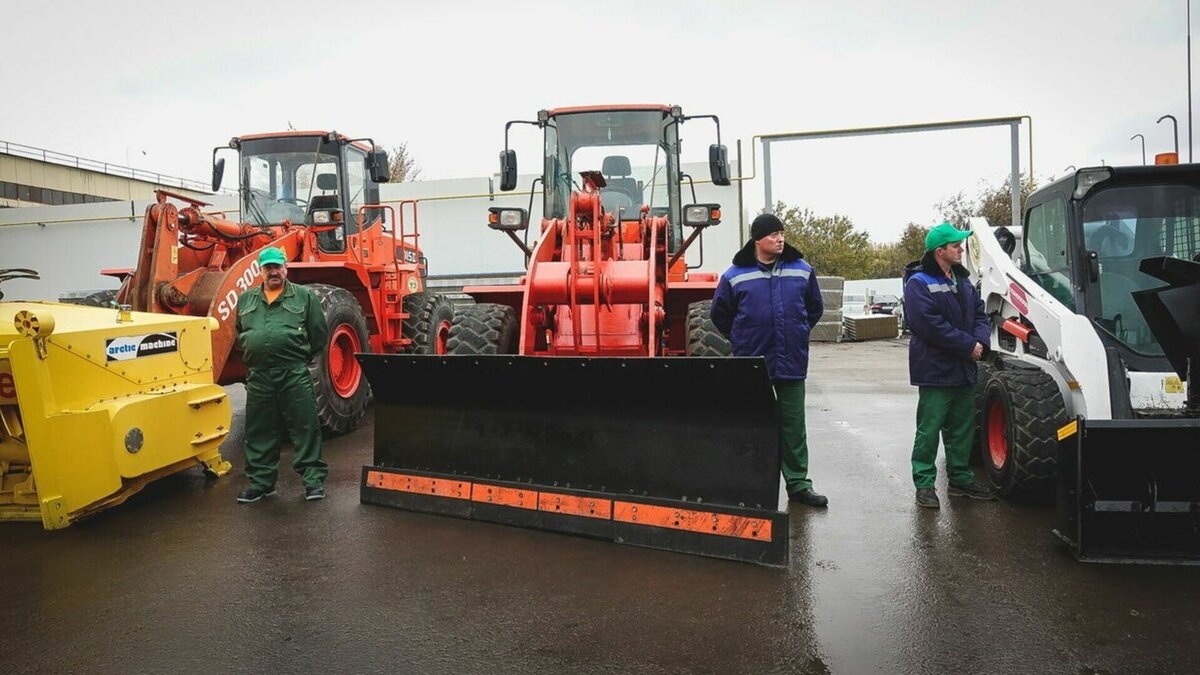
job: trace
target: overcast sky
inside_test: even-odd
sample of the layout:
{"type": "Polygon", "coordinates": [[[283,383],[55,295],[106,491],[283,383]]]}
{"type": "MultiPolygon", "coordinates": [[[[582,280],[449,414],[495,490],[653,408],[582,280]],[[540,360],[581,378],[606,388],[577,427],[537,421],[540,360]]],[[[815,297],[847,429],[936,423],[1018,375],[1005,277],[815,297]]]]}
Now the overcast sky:
{"type": "MultiPolygon", "coordinates": [[[[679,103],[687,114],[719,114],[732,159],[738,138],[749,163],[751,137],[758,134],[1022,115],[1032,116],[1035,175],[1042,182],[1071,166],[1141,163],[1140,145],[1129,136],[1144,133],[1149,155],[1171,149],[1171,122],[1154,123],[1165,112],[1179,118],[1181,157],[1187,159],[1187,74],[1185,0],[793,1],[413,2],[176,2],[0,0],[0,139],[189,178],[209,176],[212,147],[240,134],[287,129],[333,129],[388,145],[407,142],[426,180],[494,174],[507,119],[532,119],[540,108],[603,103],[679,103]]],[[[774,145],[775,198],[825,214],[844,213],[879,241],[894,240],[908,221],[934,223],[934,203],[961,190],[973,196],[983,180],[1002,181],[1008,173],[1009,131],[996,129],[774,145]]],[[[713,139],[711,126],[695,121],[683,128],[685,161],[700,160],[713,139]]],[[[513,132],[523,172],[536,169],[539,137],[529,129],[513,132]]],[[[755,213],[762,202],[761,179],[746,189],[747,207],[755,213]]]]}

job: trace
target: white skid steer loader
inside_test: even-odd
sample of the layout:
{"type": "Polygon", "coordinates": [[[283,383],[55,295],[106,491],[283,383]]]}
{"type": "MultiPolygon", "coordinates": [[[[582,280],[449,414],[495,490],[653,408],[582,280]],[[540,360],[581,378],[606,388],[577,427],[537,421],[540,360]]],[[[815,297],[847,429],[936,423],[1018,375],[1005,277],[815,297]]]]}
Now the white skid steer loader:
{"type": "Polygon", "coordinates": [[[966,257],[992,322],[991,353],[980,369],[977,397],[980,425],[980,458],[986,475],[1005,497],[1057,494],[1059,536],[1085,561],[1200,563],[1200,329],[1200,165],[1084,168],[1029,195],[1020,231],[989,227],[984,219],[974,219],[966,257]]]}

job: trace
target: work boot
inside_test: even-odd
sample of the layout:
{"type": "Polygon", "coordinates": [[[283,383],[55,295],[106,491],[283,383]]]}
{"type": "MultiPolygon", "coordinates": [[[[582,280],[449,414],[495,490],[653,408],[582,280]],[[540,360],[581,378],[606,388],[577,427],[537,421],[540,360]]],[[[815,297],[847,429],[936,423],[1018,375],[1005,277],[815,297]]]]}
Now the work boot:
{"type": "Polygon", "coordinates": [[[949,496],[956,497],[966,497],[979,500],[995,500],[999,497],[991,488],[983,487],[973,483],[968,485],[960,486],[950,485],[948,492],[949,496]]]}
{"type": "Polygon", "coordinates": [[[318,486],[305,486],[305,500],[310,501],[321,500],[325,498],[325,488],[319,484],[318,486]]]}
{"type": "Polygon", "coordinates": [[[812,488],[807,488],[789,494],[790,499],[797,501],[809,506],[822,508],[827,507],[828,499],[824,496],[817,493],[812,488]]]}
{"type": "Polygon", "coordinates": [[[252,503],[261,500],[262,498],[276,495],[276,491],[273,487],[268,490],[265,490],[251,486],[243,490],[237,495],[236,500],[239,503],[252,503]]]}
{"type": "Polygon", "coordinates": [[[915,500],[917,505],[921,507],[936,509],[940,508],[940,502],[938,496],[933,488],[920,488],[916,490],[916,496],[915,500]]]}

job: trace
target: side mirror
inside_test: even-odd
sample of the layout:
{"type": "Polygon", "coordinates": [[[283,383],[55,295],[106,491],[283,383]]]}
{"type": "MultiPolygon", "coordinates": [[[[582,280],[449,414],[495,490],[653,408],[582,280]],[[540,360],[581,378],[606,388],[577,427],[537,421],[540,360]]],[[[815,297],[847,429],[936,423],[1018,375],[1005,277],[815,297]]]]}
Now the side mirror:
{"type": "Polygon", "coordinates": [[[528,227],[528,214],[526,210],[521,208],[499,207],[490,207],[488,211],[488,226],[492,229],[504,231],[522,231],[528,227]]]}
{"type": "Polygon", "coordinates": [[[378,183],[387,183],[390,179],[390,168],[388,155],[385,150],[378,149],[370,152],[367,158],[367,170],[373,182],[378,183]]]}
{"type": "Polygon", "coordinates": [[[212,171],[212,192],[218,192],[222,182],[225,164],[225,160],[223,157],[217,159],[214,163],[212,171]]]}
{"type": "Polygon", "coordinates": [[[728,186],[731,184],[727,159],[727,151],[726,146],[718,144],[710,145],[709,155],[710,173],[713,184],[719,186],[728,186]]]}
{"type": "Polygon", "coordinates": [[[500,191],[511,191],[515,189],[517,182],[517,160],[515,150],[507,149],[500,154],[500,191]]]}
{"type": "Polygon", "coordinates": [[[683,224],[690,227],[701,228],[712,226],[720,223],[721,213],[719,204],[693,204],[684,207],[684,213],[683,224]]]}

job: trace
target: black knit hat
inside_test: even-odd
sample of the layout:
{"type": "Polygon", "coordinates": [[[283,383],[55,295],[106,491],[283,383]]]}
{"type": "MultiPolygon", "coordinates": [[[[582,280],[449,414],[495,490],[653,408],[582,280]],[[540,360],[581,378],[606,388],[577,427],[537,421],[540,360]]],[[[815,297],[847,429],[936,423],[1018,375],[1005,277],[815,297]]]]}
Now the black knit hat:
{"type": "Polygon", "coordinates": [[[752,240],[757,241],[768,235],[777,232],[784,231],[784,225],[779,218],[772,214],[768,213],[757,216],[752,223],[751,230],[752,240]]]}

